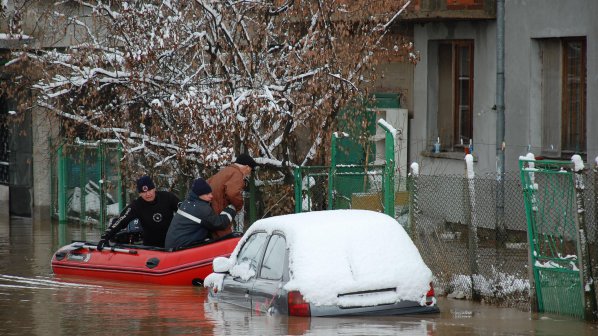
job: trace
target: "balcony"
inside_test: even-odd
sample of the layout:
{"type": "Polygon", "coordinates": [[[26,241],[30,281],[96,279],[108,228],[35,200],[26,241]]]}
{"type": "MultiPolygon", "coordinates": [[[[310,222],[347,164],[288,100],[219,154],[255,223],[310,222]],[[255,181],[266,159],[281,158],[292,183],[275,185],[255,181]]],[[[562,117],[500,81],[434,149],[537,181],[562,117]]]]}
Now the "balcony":
{"type": "Polygon", "coordinates": [[[402,17],[402,21],[417,22],[437,21],[458,20],[496,20],[496,0],[413,0],[406,13],[402,17]]]}

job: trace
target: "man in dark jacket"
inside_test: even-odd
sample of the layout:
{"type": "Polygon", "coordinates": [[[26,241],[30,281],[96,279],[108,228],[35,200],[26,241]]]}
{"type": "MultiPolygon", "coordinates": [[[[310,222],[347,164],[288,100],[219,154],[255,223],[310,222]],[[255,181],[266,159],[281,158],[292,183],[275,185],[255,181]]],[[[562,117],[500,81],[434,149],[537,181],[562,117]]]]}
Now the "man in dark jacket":
{"type": "Polygon", "coordinates": [[[212,190],[209,184],[203,178],[198,178],[194,182],[186,200],[183,202],[173,218],[167,233],[165,243],[165,248],[170,249],[177,249],[182,247],[194,245],[202,242],[209,238],[209,232],[222,229],[228,226],[236,214],[236,211],[231,207],[225,208],[220,214],[216,214],[211,207],[210,202],[213,197],[212,190]]]}
{"type": "Polygon", "coordinates": [[[133,219],[138,218],[143,231],[143,244],[149,246],[164,247],[164,240],[174,213],[177,211],[180,200],[175,194],[165,191],[156,191],[155,186],[152,180],[149,176],[143,176],[137,180],[137,190],[140,196],[129,204],[120,215],[106,230],[97,246],[100,251],[104,246],[109,246],[109,240],[113,237],[133,219]]]}
{"type": "MultiPolygon", "coordinates": [[[[218,213],[231,204],[238,213],[243,208],[244,202],[242,192],[245,186],[245,180],[251,173],[257,164],[252,157],[246,154],[240,154],[232,164],[224,168],[207,180],[212,188],[214,196],[212,202],[212,206],[215,212],[218,213]]],[[[218,237],[233,232],[230,225],[223,230],[214,232],[213,236],[218,237]]]]}

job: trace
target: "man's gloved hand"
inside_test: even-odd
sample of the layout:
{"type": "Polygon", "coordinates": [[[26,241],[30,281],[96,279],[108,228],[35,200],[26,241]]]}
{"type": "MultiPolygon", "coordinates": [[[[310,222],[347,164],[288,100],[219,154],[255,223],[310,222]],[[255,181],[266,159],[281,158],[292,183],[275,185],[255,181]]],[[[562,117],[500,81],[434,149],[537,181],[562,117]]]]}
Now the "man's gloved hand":
{"type": "Polygon", "coordinates": [[[97,246],[97,250],[100,251],[102,251],[104,247],[110,247],[110,244],[108,239],[102,239],[98,242],[97,246]]]}
{"type": "Polygon", "coordinates": [[[229,205],[219,214],[224,215],[226,215],[229,219],[230,222],[232,222],[235,217],[237,212],[236,212],[235,208],[231,205],[229,205]]]}

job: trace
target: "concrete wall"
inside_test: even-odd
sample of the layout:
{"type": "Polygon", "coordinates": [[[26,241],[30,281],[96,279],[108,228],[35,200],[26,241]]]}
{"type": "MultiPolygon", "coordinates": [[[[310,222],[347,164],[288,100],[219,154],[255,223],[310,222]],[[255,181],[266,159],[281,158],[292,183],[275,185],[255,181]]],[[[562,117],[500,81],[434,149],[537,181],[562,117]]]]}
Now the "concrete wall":
{"type": "Polygon", "coordinates": [[[376,66],[377,77],[375,83],[373,84],[372,91],[376,93],[401,93],[401,108],[405,108],[409,110],[409,114],[412,115],[413,111],[413,85],[414,67],[412,64],[395,61],[386,63],[382,63],[376,66]]]}
{"type": "Polygon", "coordinates": [[[598,95],[595,94],[598,90],[598,0],[571,0],[567,1],[551,0],[508,0],[505,8],[506,24],[505,65],[506,69],[505,102],[506,131],[505,136],[507,140],[506,163],[506,171],[518,169],[517,162],[519,156],[528,152],[528,144],[535,155],[541,154],[542,127],[539,100],[541,96],[538,59],[538,46],[533,39],[578,36],[586,36],[587,50],[587,61],[586,116],[588,161],[593,162],[598,152],[598,134],[592,131],[598,129],[598,95]]]}
{"type": "MultiPolygon", "coordinates": [[[[45,220],[50,218],[51,192],[51,169],[52,163],[51,161],[53,150],[50,145],[50,139],[57,139],[58,138],[59,124],[57,120],[51,117],[41,109],[35,109],[32,114],[33,152],[33,217],[37,220],[45,220]]],[[[53,143],[58,142],[53,140],[53,143]]]]}
{"type": "Polygon", "coordinates": [[[0,185],[0,224],[1,223],[5,222],[1,220],[1,218],[8,218],[9,216],[9,187],[6,185],[0,185]]]}
{"type": "Polygon", "coordinates": [[[449,22],[432,22],[424,24],[416,24],[414,31],[415,48],[420,51],[421,59],[415,68],[414,79],[414,117],[411,122],[410,155],[410,162],[419,162],[421,174],[463,174],[465,167],[463,153],[449,153],[445,155],[433,156],[429,155],[432,144],[436,136],[436,115],[439,102],[437,98],[437,56],[436,41],[441,40],[466,39],[474,40],[474,96],[473,100],[474,148],[477,161],[476,171],[480,172],[495,171],[495,126],[496,114],[492,109],[495,101],[496,67],[495,44],[496,26],[494,21],[479,21],[475,22],[455,21],[449,22]]]}

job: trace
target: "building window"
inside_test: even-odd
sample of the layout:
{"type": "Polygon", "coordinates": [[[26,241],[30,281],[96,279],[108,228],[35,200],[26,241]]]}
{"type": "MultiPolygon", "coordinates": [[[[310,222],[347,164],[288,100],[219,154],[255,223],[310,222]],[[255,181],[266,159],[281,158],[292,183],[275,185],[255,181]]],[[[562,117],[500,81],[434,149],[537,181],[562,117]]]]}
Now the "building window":
{"type": "Polygon", "coordinates": [[[539,44],[540,48],[542,117],[542,154],[549,157],[562,158],[569,158],[574,154],[586,155],[586,40],[584,36],[577,38],[559,38],[541,39],[539,44]]]}
{"type": "Polygon", "coordinates": [[[586,153],[586,129],[585,114],[586,80],[586,43],[585,39],[565,39],[563,42],[563,77],[562,129],[562,148],[563,152],[574,153],[586,153]]]}
{"type": "Polygon", "coordinates": [[[438,51],[438,109],[437,124],[438,134],[442,148],[446,150],[462,150],[462,144],[468,144],[473,138],[473,122],[474,52],[474,40],[454,40],[452,41],[443,41],[439,44],[438,51]]]}

